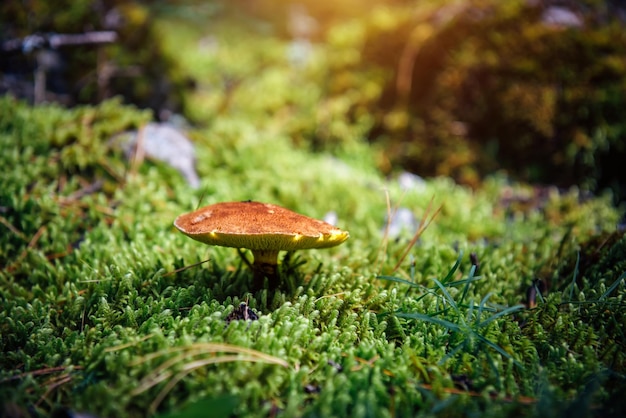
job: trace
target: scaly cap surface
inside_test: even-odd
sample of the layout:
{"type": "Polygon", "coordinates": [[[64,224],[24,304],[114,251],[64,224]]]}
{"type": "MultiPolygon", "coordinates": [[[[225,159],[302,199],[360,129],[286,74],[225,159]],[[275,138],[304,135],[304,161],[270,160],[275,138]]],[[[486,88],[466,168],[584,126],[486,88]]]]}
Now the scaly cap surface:
{"type": "Polygon", "coordinates": [[[183,233],[196,240],[207,244],[262,251],[290,251],[302,249],[325,248],[332,247],[342,243],[349,237],[349,233],[320,220],[308,217],[276,205],[250,201],[242,202],[226,202],[210,205],[199,209],[193,212],[181,215],[175,220],[174,225],[183,233]]]}

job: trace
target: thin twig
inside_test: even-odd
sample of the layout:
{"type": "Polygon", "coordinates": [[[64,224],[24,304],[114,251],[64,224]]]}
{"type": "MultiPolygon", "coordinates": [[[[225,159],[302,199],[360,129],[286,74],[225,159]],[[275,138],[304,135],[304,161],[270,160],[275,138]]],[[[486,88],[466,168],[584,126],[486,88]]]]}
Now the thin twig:
{"type": "Polygon", "coordinates": [[[85,186],[66,197],[62,197],[59,199],[62,204],[66,205],[70,203],[80,199],[85,196],[89,195],[101,190],[104,184],[103,180],[97,180],[92,183],[85,186]]]}
{"type": "Polygon", "coordinates": [[[38,49],[45,49],[49,48],[56,49],[62,46],[97,44],[112,43],[117,41],[117,33],[113,31],[93,31],[77,34],[59,34],[55,33],[47,34],[35,34],[29,35],[22,39],[13,39],[7,40],[0,44],[0,51],[9,52],[21,51],[25,53],[38,49]]]}
{"type": "Polygon", "coordinates": [[[341,296],[346,294],[350,292],[345,291],[343,292],[336,293],[332,294],[329,294],[318,297],[315,301],[316,302],[320,300],[325,298],[341,296]]]}
{"type": "Polygon", "coordinates": [[[113,167],[111,167],[107,160],[104,158],[102,158],[98,160],[98,164],[110,175],[115,179],[117,183],[122,184],[124,184],[124,176],[117,173],[113,167]]]}
{"type": "Polygon", "coordinates": [[[384,189],[386,205],[387,213],[387,221],[385,227],[381,244],[379,248],[376,256],[375,271],[380,271],[381,267],[384,263],[384,257],[385,257],[388,245],[388,239],[391,221],[392,221],[392,214],[390,198],[389,194],[389,190],[386,188],[384,189]]]}
{"type": "Polygon", "coordinates": [[[436,209],[431,218],[428,221],[428,216],[431,210],[434,197],[432,197],[427,207],[421,220],[420,221],[420,225],[413,238],[407,246],[405,251],[393,269],[391,273],[395,273],[411,250],[423,233],[438,214],[444,205],[440,205],[438,209],[436,209]]]}
{"type": "Polygon", "coordinates": [[[69,383],[72,379],[72,375],[66,374],[52,379],[52,383],[48,383],[47,386],[48,386],[46,390],[41,396],[35,404],[36,407],[40,405],[53,390],[66,383],[69,383]]]}
{"type": "Polygon", "coordinates": [[[166,277],[177,273],[200,265],[210,261],[210,259],[208,259],[191,265],[185,266],[167,273],[162,276],[162,277],[166,277]]]}
{"type": "Polygon", "coordinates": [[[153,334],[149,334],[145,336],[144,336],[139,339],[138,340],[112,347],[105,348],[104,351],[107,352],[113,352],[124,349],[130,347],[147,340],[153,337],[155,335],[153,334]]]}
{"type": "MultiPolygon", "coordinates": [[[[30,372],[24,372],[16,375],[10,376],[0,380],[0,383],[5,383],[11,381],[20,380],[26,377],[33,376],[41,376],[63,371],[66,371],[68,368],[68,366],[60,366],[58,367],[53,367],[35,370],[30,372]]],[[[74,370],[80,370],[84,368],[81,366],[70,366],[74,370]]]]}
{"type": "Polygon", "coordinates": [[[25,241],[28,241],[28,239],[24,233],[20,231],[13,225],[4,217],[0,215],[0,223],[7,227],[10,231],[25,241]]]}
{"type": "Polygon", "coordinates": [[[142,126],[138,131],[136,135],[136,139],[134,152],[132,157],[130,170],[129,177],[133,179],[136,175],[139,167],[143,162],[145,158],[145,148],[144,144],[145,132],[145,126],[142,126]]]}
{"type": "Polygon", "coordinates": [[[20,254],[11,265],[7,266],[7,271],[13,271],[16,267],[28,253],[28,251],[34,248],[40,238],[46,229],[46,225],[42,225],[36,232],[31,239],[27,246],[20,254]]]}
{"type": "Polygon", "coordinates": [[[376,264],[375,271],[382,271],[382,265],[386,262],[385,257],[387,253],[387,249],[389,240],[389,233],[390,227],[394,217],[397,213],[400,206],[405,196],[406,196],[407,191],[406,189],[392,209],[390,197],[388,189],[384,189],[385,194],[387,213],[387,219],[384,230],[382,242],[378,250],[376,258],[376,264]]]}
{"type": "MultiPolygon", "coordinates": [[[[501,400],[508,403],[518,402],[524,405],[532,405],[538,402],[538,399],[526,396],[513,397],[509,396],[502,398],[501,399],[497,393],[489,393],[489,397],[495,400],[496,399],[501,400]]],[[[458,388],[441,388],[442,391],[450,394],[467,395],[474,397],[482,397],[485,395],[479,392],[460,389],[458,388]]],[[[426,390],[433,391],[432,385],[423,383],[419,383],[418,386],[426,390]]]]}

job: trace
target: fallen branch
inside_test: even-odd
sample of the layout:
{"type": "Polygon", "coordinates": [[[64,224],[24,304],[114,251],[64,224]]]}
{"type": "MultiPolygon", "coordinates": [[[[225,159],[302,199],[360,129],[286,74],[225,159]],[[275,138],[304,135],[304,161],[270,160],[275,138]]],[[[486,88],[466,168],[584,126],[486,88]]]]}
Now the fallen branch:
{"type": "Polygon", "coordinates": [[[4,52],[9,53],[18,51],[26,54],[36,50],[47,49],[57,49],[63,46],[68,46],[112,43],[117,40],[117,33],[112,31],[96,31],[92,32],[87,32],[80,34],[58,34],[54,33],[44,34],[35,34],[29,35],[21,39],[13,39],[5,41],[0,45],[0,52],[4,52]]]}

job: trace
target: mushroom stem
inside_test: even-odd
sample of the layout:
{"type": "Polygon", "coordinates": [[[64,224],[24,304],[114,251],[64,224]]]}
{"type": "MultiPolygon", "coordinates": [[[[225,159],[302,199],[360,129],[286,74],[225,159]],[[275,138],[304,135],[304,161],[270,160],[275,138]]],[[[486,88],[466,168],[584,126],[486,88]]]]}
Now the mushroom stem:
{"type": "Polygon", "coordinates": [[[265,278],[268,278],[268,283],[269,287],[273,287],[277,285],[276,281],[278,277],[277,272],[278,255],[280,251],[262,250],[252,250],[254,260],[253,264],[254,280],[254,286],[256,290],[264,288],[264,282],[265,278]]]}
{"type": "Polygon", "coordinates": [[[278,257],[279,251],[267,250],[251,250],[253,255],[254,261],[254,265],[261,264],[278,265],[278,257]]]}

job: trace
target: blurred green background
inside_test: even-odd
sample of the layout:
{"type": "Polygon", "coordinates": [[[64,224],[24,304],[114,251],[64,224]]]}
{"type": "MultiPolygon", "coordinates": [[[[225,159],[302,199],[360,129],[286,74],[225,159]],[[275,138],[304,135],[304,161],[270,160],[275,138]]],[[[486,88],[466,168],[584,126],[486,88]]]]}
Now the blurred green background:
{"type": "MultiPolygon", "coordinates": [[[[0,38],[6,42],[36,34],[114,31],[119,36],[115,44],[62,47],[55,49],[46,84],[46,99],[70,105],[95,102],[121,94],[126,102],[151,109],[159,120],[179,115],[197,126],[208,126],[221,116],[246,113],[264,126],[272,125],[292,138],[294,145],[317,150],[349,152],[351,141],[369,141],[378,152],[378,166],[385,174],[407,170],[424,177],[447,176],[476,188],[486,176],[499,171],[516,180],[567,187],[573,185],[596,194],[609,189],[617,203],[626,200],[626,176],[620,164],[626,160],[626,28],[626,9],[619,1],[462,0],[338,0],[333,2],[248,0],[212,1],[36,0],[25,2],[4,2],[0,7],[0,38]]],[[[38,51],[2,51],[0,90],[33,100],[33,73],[43,63],[38,51]]]]}

